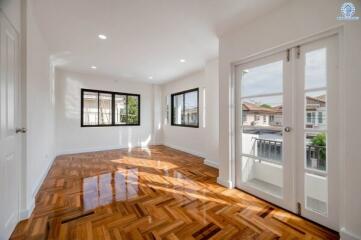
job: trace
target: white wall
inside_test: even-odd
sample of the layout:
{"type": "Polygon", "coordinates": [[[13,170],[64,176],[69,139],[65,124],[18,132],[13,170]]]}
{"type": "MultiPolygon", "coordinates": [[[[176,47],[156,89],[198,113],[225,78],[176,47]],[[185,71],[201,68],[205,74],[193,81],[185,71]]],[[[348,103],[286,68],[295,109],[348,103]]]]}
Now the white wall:
{"type": "Polygon", "coordinates": [[[180,79],[167,83],[162,86],[163,124],[166,117],[166,97],[174,93],[195,88],[199,88],[199,128],[191,128],[187,127],[171,126],[170,122],[163,125],[163,143],[168,146],[194,154],[206,158],[206,163],[214,166],[218,166],[218,60],[214,60],[206,63],[205,68],[202,70],[180,79]],[[203,121],[204,113],[206,116],[205,126],[203,121]],[[204,102],[204,88],[205,90],[205,105],[204,102]]]}
{"type": "Polygon", "coordinates": [[[56,70],[56,149],[57,155],[67,153],[72,153],[121,148],[125,148],[137,146],[146,146],[154,143],[153,129],[154,125],[154,96],[153,92],[155,87],[150,84],[124,81],[94,74],[91,75],[60,70],[56,70]],[[80,96],[81,88],[100,90],[114,91],[141,94],[141,126],[136,126],[93,127],[80,127],[80,102],[81,104],[80,96]]]}
{"type": "MultiPolygon", "coordinates": [[[[342,235],[345,239],[353,235],[361,239],[361,189],[358,185],[361,181],[361,159],[359,151],[361,144],[358,138],[361,133],[361,129],[355,126],[359,125],[358,120],[361,116],[361,109],[358,105],[360,100],[359,93],[361,82],[359,78],[361,74],[360,62],[361,44],[361,20],[352,22],[345,22],[337,21],[336,17],[340,15],[340,6],[345,1],[333,0],[307,0],[301,1],[293,0],[273,12],[237,29],[224,34],[220,39],[219,64],[219,100],[220,106],[219,110],[220,152],[220,171],[219,182],[231,186],[233,185],[233,180],[231,163],[232,152],[231,148],[232,142],[231,114],[232,104],[230,92],[232,88],[231,83],[231,63],[265,50],[309,36],[339,25],[344,25],[344,36],[342,45],[343,51],[343,70],[344,74],[341,86],[342,95],[341,100],[341,114],[343,118],[341,142],[343,155],[340,159],[340,169],[342,177],[341,182],[341,195],[339,200],[341,203],[340,216],[342,235]]],[[[356,15],[361,16],[361,2],[353,0],[356,5],[356,15]]]]}
{"type": "Polygon", "coordinates": [[[43,38],[33,13],[31,1],[29,1],[27,8],[26,57],[26,112],[27,124],[26,145],[26,205],[22,211],[30,211],[34,203],[34,198],[37,191],[47,173],[48,169],[51,165],[55,155],[54,142],[54,118],[55,110],[54,106],[52,74],[49,59],[49,52],[46,43],[43,38]]]}

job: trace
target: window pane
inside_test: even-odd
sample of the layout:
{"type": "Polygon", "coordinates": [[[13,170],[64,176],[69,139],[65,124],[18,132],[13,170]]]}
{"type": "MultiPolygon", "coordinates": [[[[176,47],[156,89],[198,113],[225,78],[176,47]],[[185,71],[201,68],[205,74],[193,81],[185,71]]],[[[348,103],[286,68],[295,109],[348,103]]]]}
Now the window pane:
{"type": "Polygon", "coordinates": [[[310,169],[314,169],[322,171],[326,171],[326,141],[326,135],[323,131],[318,133],[307,133],[305,136],[305,145],[306,167],[310,169]]]}
{"type": "Polygon", "coordinates": [[[323,215],[327,215],[327,205],[328,201],[327,188],[327,177],[317,175],[309,173],[305,173],[305,196],[306,208],[310,210],[314,211],[323,215]]]}
{"type": "Polygon", "coordinates": [[[178,95],[174,95],[173,98],[173,118],[174,124],[179,124],[179,125],[184,123],[183,108],[183,101],[184,95],[182,94],[178,95]]]}
{"type": "Polygon", "coordinates": [[[128,118],[127,120],[128,124],[139,124],[139,117],[138,104],[139,100],[138,96],[128,96],[128,118]]]}
{"type": "Polygon", "coordinates": [[[305,89],[310,89],[315,88],[326,87],[326,78],[327,80],[326,71],[326,48],[321,48],[323,49],[318,49],[314,51],[308,52],[305,55],[305,89]]]}
{"type": "Polygon", "coordinates": [[[283,78],[283,61],[278,61],[267,64],[244,70],[243,70],[242,74],[241,87],[241,91],[242,97],[258,95],[262,94],[279,93],[283,92],[282,84],[283,78]]]}
{"type": "Polygon", "coordinates": [[[83,125],[98,125],[98,93],[94,92],[84,92],[83,95],[83,125]]]}
{"type": "Polygon", "coordinates": [[[191,92],[185,93],[184,98],[185,96],[185,103],[184,120],[184,124],[186,125],[197,126],[198,124],[198,92],[196,91],[191,92]]]}
{"type": "Polygon", "coordinates": [[[103,93],[99,93],[99,125],[111,125],[112,123],[112,94],[103,93]]]}
{"type": "Polygon", "coordinates": [[[282,106],[282,95],[277,96],[267,97],[248,98],[242,99],[242,117],[243,121],[242,134],[242,154],[252,155],[258,158],[267,159],[280,164],[282,160],[282,144],[283,140],[282,133],[282,123],[283,119],[282,106]]]}
{"type": "Polygon", "coordinates": [[[323,91],[318,91],[306,92],[305,97],[305,128],[310,129],[325,130],[327,127],[327,99],[326,92],[325,90],[323,91]]]}
{"type": "Polygon", "coordinates": [[[115,95],[115,124],[125,124],[127,123],[126,108],[126,95],[115,95]]]}

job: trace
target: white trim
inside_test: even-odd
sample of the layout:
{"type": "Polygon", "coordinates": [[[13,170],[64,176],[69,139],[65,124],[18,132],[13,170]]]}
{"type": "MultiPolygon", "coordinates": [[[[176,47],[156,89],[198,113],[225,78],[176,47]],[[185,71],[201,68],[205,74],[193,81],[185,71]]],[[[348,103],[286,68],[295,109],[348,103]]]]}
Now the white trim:
{"type": "Polygon", "coordinates": [[[233,182],[229,180],[225,180],[219,177],[217,179],[217,183],[227,188],[232,189],[234,188],[234,186],[233,182]]]}
{"type": "Polygon", "coordinates": [[[40,178],[38,179],[37,184],[35,188],[34,187],[32,193],[32,198],[34,198],[35,199],[38,192],[45,179],[48,174],[51,167],[52,166],[55,159],[55,157],[53,157],[53,158],[49,163],[46,169],[46,170],[40,178]]]}
{"type": "Polygon", "coordinates": [[[171,144],[169,144],[163,143],[163,145],[174,149],[188,153],[199,157],[206,158],[206,154],[202,153],[201,153],[197,151],[182,147],[171,144]]]}
{"type": "Polygon", "coordinates": [[[30,207],[29,208],[22,210],[21,210],[19,215],[20,217],[20,221],[24,220],[30,217],[35,207],[35,198],[32,198],[30,203],[26,205],[30,207]]]}
{"type": "MultiPolygon", "coordinates": [[[[309,43],[325,38],[335,35],[339,35],[342,33],[343,29],[343,25],[339,25],[339,26],[329,28],[323,31],[316,33],[308,35],[308,36],[293,40],[287,43],[284,43],[275,47],[266,49],[256,53],[243,58],[240,60],[231,62],[231,69],[233,73],[235,73],[235,69],[237,66],[250,63],[256,60],[264,58],[295,47],[299,45],[303,45],[304,44],[309,43]]],[[[235,75],[233,75],[231,80],[234,80],[235,75]]]]}
{"type": "Polygon", "coordinates": [[[204,164],[218,169],[219,167],[219,165],[217,161],[211,160],[206,158],[204,161],[204,164]]]}
{"type": "MultiPolygon", "coordinates": [[[[100,151],[104,151],[120,149],[126,149],[130,148],[128,146],[114,145],[113,146],[99,147],[80,148],[76,149],[72,149],[60,151],[57,152],[56,156],[63,155],[72,154],[83,153],[100,151]]],[[[152,144],[155,145],[162,145],[181,151],[200,157],[205,158],[206,154],[186,148],[178,146],[171,144],[152,144]]],[[[132,146],[132,148],[137,148],[139,147],[146,148],[146,147],[139,145],[135,146],[132,146]]],[[[151,146],[153,145],[149,145],[147,146],[151,146]]]]}
{"type": "Polygon", "coordinates": [[[26,209],[20,211],[19,214],[20,220],[22,220],[26,219],[30,217],[35,207],[35,202],[36,196],[40,189],[45,179],[48,174],[51,167],[52,166],[55,159],[55,157],[53,157],[52,161],[50,161],[44,173],[39,179],[36,186],[33,190],[33,193],[30,201],[32,202],[26,204],[26,209]]]}
{"type": "Polygon", "coordinates": [[[345,228],[343,228],[345,227],[341,228],[340,233],[340,239],[343,240],[361,240],[361,237],[356,235],[355,234],[350,232],[345,228]]]}
{"type": "MultiPolygon", "coordinates": [[[[84,153],[102,151],[114,150],[119,149],[129,149],[130,147],[124,145],[114,145],[110,146],[95,147],[79,148],[71,149],[59,151],[56,154],[56,156],[63,155],[71,154],[84,153]]],[[[143,145],[135,145],[130,148],[144,148],[148,147],[143,145]]],[[[156,145],[163,145],[161,144],[149,144],[148,146],[149,146],[156,145]]]]}
{"type": "MultiPolygon", "coordinates": [[[[95,147],[78,148],[63,150],[57,152],[56,155],[56,156],[63,155],[71,154],[84,153],[90,152],[103,151],[119,149],[130,148],[126,146],[114,145],[113,146],[95,147]]],[[[139,146],[134,146],[135,147],[141,147],[139,146]]],[[[133,149],[133,145],[132,147],[133,149]]]]}

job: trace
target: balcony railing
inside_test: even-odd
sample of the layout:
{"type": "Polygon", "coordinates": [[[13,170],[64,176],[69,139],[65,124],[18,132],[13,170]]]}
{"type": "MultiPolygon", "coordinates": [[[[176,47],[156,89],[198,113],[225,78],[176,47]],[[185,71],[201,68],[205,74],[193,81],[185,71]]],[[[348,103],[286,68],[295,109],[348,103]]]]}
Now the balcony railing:
{"type": "MultiPolygon", "coordinates": [[[[254,152],[256,157],[260,158],[259,160],[265,161],[269,160],[273,163],[277,163],[281,164],[282,160],[282,141],[254,138],[254,152]]],[[[323,171],[326,170],[326,147],[322,146],[306,145],[306,157],[307,167],[310,168],[319,170],[323,171]]]]}
{"type": "Polygon", "coordinates": [[[282,160],[282,141],[272,140],[263,139],[255,138],[255,143],[257,150],[256,152],[257,156],[266,159],[268,159],[281,162],[282,160]]]}

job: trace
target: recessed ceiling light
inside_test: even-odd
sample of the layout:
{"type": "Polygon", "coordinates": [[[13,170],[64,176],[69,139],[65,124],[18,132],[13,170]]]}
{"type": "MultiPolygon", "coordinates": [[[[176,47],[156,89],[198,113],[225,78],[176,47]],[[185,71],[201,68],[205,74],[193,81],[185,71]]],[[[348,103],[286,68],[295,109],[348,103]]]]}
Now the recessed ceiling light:
{"type": "Polygon", "coordinates": [[[93,66],[90,67],[93,69],[97,69],[97,67],[93,65],[93,66]]]}
{"type": "Polygon", "coordinates": [[[181,63],[185,63],[187,61],[185,59],[181,59],[179,60],[181,63]]]}
{"type": "Polygon", "coordinates": [[[102,34],[99,34],[98,37],[99,38],[103,40],[107,39],[107,36],[102,34]]]}
{"type": "Polygon", "coordinates": [[[153,76],[150,76],[147,78],[152,79],[153,79],[153,76]]]}

